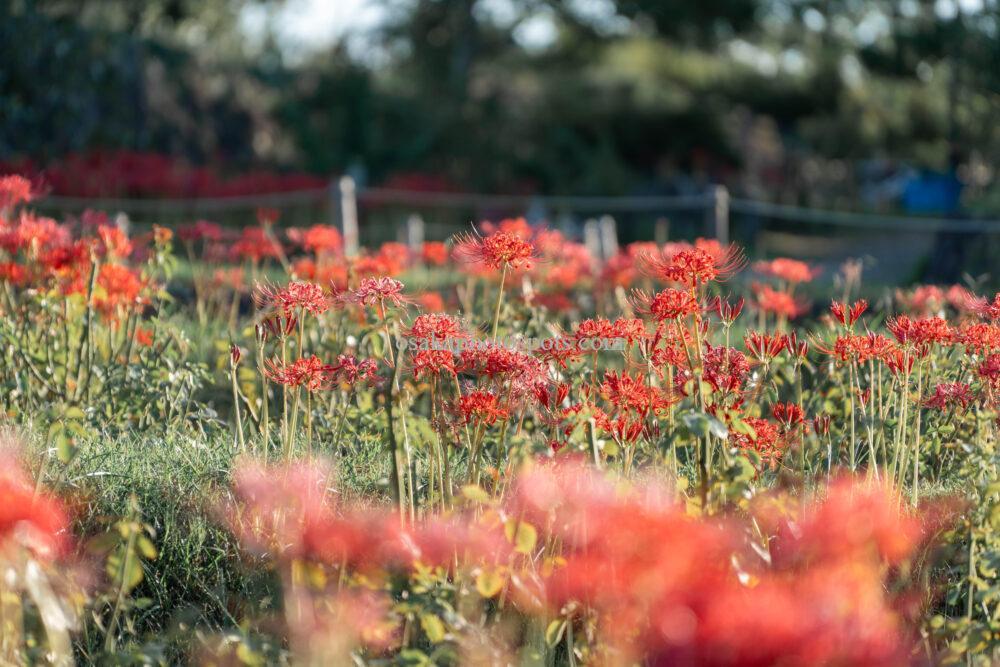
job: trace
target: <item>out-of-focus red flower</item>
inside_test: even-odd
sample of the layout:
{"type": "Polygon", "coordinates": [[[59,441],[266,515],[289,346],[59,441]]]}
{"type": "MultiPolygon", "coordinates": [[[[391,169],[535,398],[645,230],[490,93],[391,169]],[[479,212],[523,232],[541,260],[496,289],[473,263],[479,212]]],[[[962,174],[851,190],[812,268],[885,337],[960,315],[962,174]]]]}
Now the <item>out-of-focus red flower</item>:
{"type": "Polygon", "coordinates": [[[1000,293],[996,293],[991,303],[986,297],[976,298],[971,296],[967,301],[967,306],[969,310],[975,313],[984,319],[993,320],[1000,320],[1000,293]]]}
{"type": "Polygon", "coordinates": [[[53,558],[63,553],[68,545],[68,518],[61,504],[55,499],[44,493],[36,495],[34,486],[25,475],[21,466],[10,451],[0,451],[0,548],[12,543],[28,548],[38,557],[53,558]]]}
{"type": "Polygon", "coordinates": [[[287,232],[288,239],[301,247],[306,251],[318,254],[328,254],[335,255],[340,253],[343,248],[343,238],[338,228],[328,225],[314,225],[306,229],[290,228],[287,232]]]}
{"type": "Polygon", "coordinates": [[[444,300],[440,293],[436,292],[425,292],[414,296],[414,301],[423,311],[431,313],[442,313],[445,309],[445,305],[444,300]]]}
{"type": "Polygon", "coordinates": [[[818,267],[811,267],[805,262],[788,258],[776,258],[772,260],[756,262],[753,266],[753,270],[760,274],[776,278],[785,282],[793,284],[810,282],[821,274],[822,270],[818,267]]]}
{"type": "Polygon", "coordinates": [[[222,240],[223,236],[223,230],[219,224],[205,220],[199,220],[193,223],[185,225],[181,225],[177,230],[177,235],[181,240],[186,242],[209,241],[217,242],[222,240]]]}
{"type": "Polygon", "coordinates": [[[791,320],[795,319],[808,312],[809,307],[807,303],[786,292],[777,290],[768,285],[758,283],[754,283],[750,286],[754,294],[753,304],[758,310],[791,320]]]}
{"type": "Polygon", "coordinates": [[[143,347],[148,347],[152,345],[154,340],[153,330],[151,329],[136,327],[135,338],[137,344],[143,347]]]}
{"type": "Polygon", "coordinates": [[[242,230],[240,236],[233,244],[229,250],[230,256],[236,259],[259,261],[268,258],[278,258],[281,254],[282,249],[279,243],[261,227],[249,227],[242,230]]]}
{"type": "Polygon", "coordinates": [[[440,242],[423,242],[421,249],[421,259],[426,264],[434,266],[442,266],[447,263],[449,254],[446,243],[440,242]]]}
{"type": "Polygon", "coordinates": [[[31,201],[35,195],[31,181],[21,175],[11,174],[13,175],[0,176],[0,212],[5,211],[19,204],[31,201]]]}

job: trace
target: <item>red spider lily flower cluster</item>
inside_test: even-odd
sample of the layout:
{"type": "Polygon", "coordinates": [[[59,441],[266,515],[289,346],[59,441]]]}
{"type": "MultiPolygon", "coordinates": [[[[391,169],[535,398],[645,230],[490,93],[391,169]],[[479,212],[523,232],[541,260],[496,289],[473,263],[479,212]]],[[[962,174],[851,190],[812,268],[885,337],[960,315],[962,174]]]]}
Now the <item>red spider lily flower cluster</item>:
{"type": "Polygon", "coordinates": [[[772,334],[762,333],[752,330],[747,332],[744,338],[744,344],[748,352],[758,361],[762,363],[767,363],[789,348],[790,341],[787,335],[778,333],[772,334]]]}
{"type": "Polygon", "coordinates": [[[449,252],[446,244],[442,242],[424,242],[421,247],[421,260],[426,264],[432,266],[442,266],[446,264],[449,256],[449,252]]]}
{"type": "Polygon", "coordinates": [[[969,385],[958,382],[954,383],[938,383],[935,387],[933,393],[925,401],[923,405],[940,410],[944,410],[959,408],[965,410],[975,397],[971,394],[969,385]]]}
{"type": "Polygon", "coordinates": [[[506,419],[509,415],[509,410],[501,405],[501,401],[497,395],[488,391],[476,390],[463,395],[459,401],[459,409],[465,424],[476,421],[491,425],[500,419],[506,419]]]}
{"type": "Polygon", "coordinates": [[[331,305],[331,301],[319,285],[307,282],[294,281],[281,288],[264,283],[255,284],[253,295],[253,299],[258,308],[264,309],[271,308],[285,315],[290,315],[298,312],[309,313],[317,316],[327,311],[331,305]]]}
{"type": "Polygon", "coordinates": [[[868,307],[868,302],[864,299],[860,299],[849,307],[846,304],[835,301],[831,302],[830,310],[835,319],[843,325],[852,328],[868,307]]]}
{"type": "Polygon", "coordinates": [[[282,253],[281,245],[268,231],[261,227],[247,227],[242,230],[240,235],[229,249],[229,254],[232,259],[241,260],[250,260],[254,262],[260,262],[267,258],[275,259],[280,257],[282,253]]]}
{"type": "Polygon", "coordinates": [[[326,390],[331,386],[330,366],[314,355],[308,357],[300,358],[288,364],[284,364],[274,360],[268,360],[265,372],[267,378],[278,384],[291,388],[303,387],[310,391],[326,390]]]}
{"type": "Polygon", "coordinates": [[[636,301],[642,306],[641,310],[648,313],[658,322],[688,317],[701,311],[700,303],[689,292],[671,288],[656,293],[651,299],[641,292],[636,292],[636,301]]]}
{"type": "Polygon", "coordinates": [[[821,274],[822,270],[817,267],[810,267],[807,263],[789,258],[777,258],[770,261],[757,262],[753,264],[753,270],[758,273],[775,278],[791,284],[806,283],[810,282],[821,274]]]}
{"type": "Polygon", "coordinates": [[[348,300],[366,306],[377,305],[381,307],[387,304],[399,307],[409,301],[403,294],[403,284],[394,278],[386,277],[362,279],[358,287],[349,294],[348,300]]]}
{"type": "Polygon", "coordinates": [[[670,282],[675,282],[692,287],[696,285],[726,279],[742,269],[746,261],[738,246],[730,245],[723,249],[699,247],[684,249],[670,255],[658,254],[647,254],[643,258],[646,270],[651,276],[670,282]]]}
{"type": "Polygon", "coordinates": [[[731,303],[719,297],[715,297],[710,303],[707,310],[717,314],[726,326],[732,325],[739,316],[742,311],[745,301],[743,297],[738,298],[735,302],[731,303]]]}
{"type": "Polygon", "coordinates": [[[504,268],[517,269],[525,269],[531,267],[535,251],[533,245],[519,236],[505,231],[498,231],[485,237],[469,234],[456,239],[453,255],[459,263],[472,266],[480,265],[493,270],[499,270],[504,268]]]}

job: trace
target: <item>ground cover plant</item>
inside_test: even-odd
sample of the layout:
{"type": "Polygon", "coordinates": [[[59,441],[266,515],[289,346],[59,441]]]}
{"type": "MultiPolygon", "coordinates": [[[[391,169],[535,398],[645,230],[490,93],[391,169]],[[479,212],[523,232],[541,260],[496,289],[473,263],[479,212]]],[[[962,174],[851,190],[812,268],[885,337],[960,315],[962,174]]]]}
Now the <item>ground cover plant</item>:
{"type": "Polygon", "coordinates": [[[281,228],[277,211],[262,210],[246,227],[232,231],[206,221],[139,232],[98,212],[58,222],[32,212],[33,184],[17,176],[0,180],[0,398],[5,456],[0,474],[0,660],[13,663],[190,664],[867,665],[990,664],[1000,656],[998,409],[1000,405],[1000,298],[977,286],[920,286],[874,297],[866,292],[859,263],[826,273],[793,258],[749,261],[739,248],[709,240],[630,244],[605,262],[559,232],[512,220],[478,224],[471,233],[414,248],[392,242],[347,258],[336,227],[281,228]]]}

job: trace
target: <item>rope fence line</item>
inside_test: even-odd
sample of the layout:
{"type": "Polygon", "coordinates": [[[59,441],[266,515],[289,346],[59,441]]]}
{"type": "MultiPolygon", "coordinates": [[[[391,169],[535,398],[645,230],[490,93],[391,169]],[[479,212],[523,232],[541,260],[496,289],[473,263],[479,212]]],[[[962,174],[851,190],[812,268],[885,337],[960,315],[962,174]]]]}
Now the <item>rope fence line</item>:
{"type": "Polygon", "coordinates": [[[357,236],[357,229],[347,229],[357,223],[359,208],[386,205],[456,209],[525,211],[536,208],[548,212],[567,211],[590,215],[620,213],[704,211],[706,232],[724,240],[728,240],[734,214],[762,217],[819,226],[852,227],[871,231],[981,233],[1000,233],[1000,220],[901,216],[816,209],[731,197],[724,186],[714,186],[706,194],[671,196],[563,196],[499,195],[413,191],[385,188],[357,188],[350,177],[343,177],[326,188],[286,192],[206,198],[168,198],[160,199],[94,198],[50,196],[38,200],[43,207],[64,212],[78,212],[88,208],[122,211],[139,214],[187,214],[237,212],[262,207],[276,207],[321,203],[328,211],[330,222],[344,226],[345,236],[357,236]]]}

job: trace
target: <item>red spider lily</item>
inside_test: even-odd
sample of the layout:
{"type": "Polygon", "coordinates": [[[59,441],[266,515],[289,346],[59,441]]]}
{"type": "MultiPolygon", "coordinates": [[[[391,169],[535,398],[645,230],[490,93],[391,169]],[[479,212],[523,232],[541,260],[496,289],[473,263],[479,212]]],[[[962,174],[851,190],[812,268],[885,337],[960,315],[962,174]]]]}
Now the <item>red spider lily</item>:
{"type": "Polygon", "coordinates": [[[144,347],[148,347],[152,345],[154,341],[154,333],[152,329],[146,329],[138,326],[135,333],[135,340],[137,344],[144,347]]]}
{"type": "Polygon", "coordinates": [[[774,419],[781,423],[785,431],[791,431],[801,426],[805,421],[805,415],[802,409],[799,405],[790,402],[784,403],[779,403],[772,405],[772,415],[774,419]]]}
{"type": "Polygon", "coordinates": [[[1000,320],[1000,293],[997,293],[991,302],[985,297],[978,298],[970,296],[966,303],[968,310],[975,313],[984,319],[995,320],[1000,320]]]}
{"type": "Polygon", "coordinates": [[[724,394],[741,392],[750,370],[750,366],[744,354],[736,349],[722,346],[713,346],[706,342],[703,358],[704,367],[703,372],[703,379],[711,386],[713,390],[724,394]]]}
{"type": "Polygon", "coordinates": [[[240,347],[235,344],[230,344],[230,355],[231,365],[234,367],[238,365],[241,359],[242,355],[242,351],[240,347]]]}
{"type": "Polygon", "coordinates": [[[265,341],[268,337],[275,338],[279,338],[290,335],[296,328],[298,321],[295,316],[280,313],[263,319],[261,324],[256,325],[257,337],[265,341]]]}
{"type": "Polygon", "coordinates": [[[744,338],[744,344],[749,353],[761,363],[768,363],[783,351],[789,348],[789,339],[787,335],[778,333],[772,334],[761,333],[752,330],[747,332],[744,338]]]}
{"type": "Polygon", "coordinates": [[[638,270],[635,257],[630,253],[620,252],[606,261],[601,272],[601,283],[613,287],[621,287],[626,288],[632,285],[638,275],[638,270]]]}
{"type": "Polygon", "coordinates": [[[258,308],[273,308],[279,312],[286,315],[292,314],[298,311],[311,313],[317,316],[327,311],[330,306],[330,300],[319,285],[311,283],[294,281],[281,288],[264,283],[255,283],[253,295],[253,300],[258,308]]]}
{"type": "Polygon", "coordinates": [[[303,248],[304,250],[318,254],[339,254],[343,249],[343,238],[338,228],[328,225],[315,225],[307,229],[291,228],[287,230],[288,239],[303,248]]]}
{"type": "Polygon", "coordinates": [[[595,422],[600,429],[610,435],[616,442],[626,444],[634,443],[640,436],[647,435],[646,415],[644,411],[637,415],[624,413],[612,418],[601,412],[596,415],[595,422]]]}
{"type": "Polygon", "coordinates": [[[945,301],[945,293],[940,287],[933,285],[923,285],[915,288],[909,293],[896,289],[896,299],[903,307],[913,315],[924,316],[938,312],[943,308],[945,301]]]}
{"type": "Polygon", "coordinates": [[[280,219],[281,213],[278,209],[263,207],[258,207],[256,210],[256,217],[258,224],[264,227],[270,226],[277,222],[280,219]]]}
{"type": "Polygon", "coordinates": [[[816,344],[817,349],[826,354],[830,355],[843,362],[852,360],[863,363],[873,359],[885,360],[894,353],[893,343],[883,335],[869,332],[865,335],[849,334],[839,336],[835,339],[833,347],[829,348],[819,343],[816,344]]]}
{"type": "Polygon", "coordinates": [[[11,452],[0,452],[0,553],[8,544],[17,544],[29,549],[37,556],[43,558],[53,558],[64,552],[67,546],[69,523],[67,515],[59,502],[45,493],[37,494],[35,487],[24,474],[20,465],[11,452]]]}
{"type": "Polygon", "coordinates": [[[426,341],[465,340],[469,338],[462,325],[458,320],[448,314],[423,314],[416,318],[411,326],[404,335],[408,337],[426,341]]]}
{"type": "Polygon", "coordinates": [[[551,409],[562,405],[568,396],[570,388],[568,384],[564,383],[559,383],[554,386],[539,385],[535,389],[533,394],[540,404],[546,409],[551,409]]]}
{"type": "Polygon", "coordinates": [[[757,283],[752,283],[751,288],[754,294],[753,306],[762,312],[769,313],[791,320],[795,319],[809,311],[808,303],[795,297],[787,292],[776,290],[768,285],[757,283]]]}
{"type": "Polygon", "coordinates": [[[488,235],[499,233],[503,233],[527,241],[531,239],[533,235],[533,230],[531,226],[524,217],[502,219],[497,224],[489,221],[484,221],[481,225],[483,232],[488,235]]]}
{"type": "Polygon", "coordinates": [[[265,375],[272,381],[287,387],[305,387],[309,392],[328,389],[332,382],[331,367],[314,355],[306,358],[300,358],[288,364],[283,364],[275,359],[266,361],[265,375]]]}
{"type": "Polygon", "coordinates": [[[19,204],[29,202],[36,196],[31,181],[24,177],[19,175],[8,175],[0,177],[0,212],[6,211],[19,204]]]}
{"type": "Polygon", "coordinates": [[[432,377],[442,373],[447,373],[455,376],[459,371],[459,366],[456,362],[455,354],[449,350],[442,350],[428,349],[426,350],[419,350],[413,354],[412,363],[413,375],[418,378],[432,377]]]}
{"type": "Polygon", "coordinates": [[[0,281],[4,281],[16,286],[22,286],[28,282],[28,271],[24,266],[15,262],[0,262],[0,281]]]}
{"type": "Polygon", "coordinates": [[[805,262],[787,258],[777,258],[770,261],[756,262],[753,266],[754,271],[761,274],[777,278],[785,282],[793,284],[810,282],[823,272],[819,267],[811,267],[805,262]]]}
{"type": "Polygon", "coordinates": [[[811,421],[813,429],[816,434],[825,436],[829,434],[832,420],[831,416],[827,414],[814,416],[811,421]]]}
{"type": "Polygon", "coordinates": [[[326,370],[330,375],[331,382],[335,384],[353,386],[360,382],[375,384],[378,379],[377,372],[378,368],[377,362],[371,359],[357,360],[354,356],[341,354],[335,363],[328,366],[326,370]]]}
{"type": "Polygon", "coordinates": [[[449,254],[446,243],[440,242],[424,242],[421,247],[421,259],[425,264],[433,266],[443,266],[447,263],[449,254]]]}
{"type": "Polygon", "coordinates": [[[956,408],[966,409],[970,403],[974,400],[974,396],[970,392],[970,386],[964,383],[956,382],[954,383],[938,383],[935,387],[933,393],[924,402],[924,406],[942,410],[956,408]]]}
{"type": "Polygon", "coordinates": [[[235,292],[244,290],[244,272],[242,268],[237,267],[233,268],[218,269],[213,272],[212,283],[215,287],[225,287],[235,292]]]}
{"type": "Polygon", "coordinates": [[[974,323],[962,327],[956,334],[956,342],[960,343],[966,347],[966,351],[970,353],[986,352],[992,349],[1000,349],[1000,325],[989,323],[974,323]]]}
{"type": "Polygon", "coordinates": [[[953,285],[945,292],[945,298],[954,309],[958,311],[963,311],[968,310],[969,301],[973,296],[971,292],[961,285],[953,285]]]}
{"type": "Polygon", "coordinates": [[[230,256],[236,259],[259,261],[268,258],[277,258],[281,256],[282,249],[279,243],[261,227],[250,227],[242,229],[240,236],[229,250],[230,256]]]}
{"type": "MultiPolygon", "coordinates": [[[[142,304],[148,300],[141,294],[147,285],[140,277],[137,271],[121,265],[113,264],[101,264],[96,282],[98,288],[95,292],[95,304],[100,311],[107,316],[113,316],[119,309],[142,304]]],[[[83,285],[79,291],[83,291],[83,285]]]]}
{"type": "Polygon", "coordinates": [[[357,289],[348,296],[350,301],[364,305],[378,305],[382,308],[387,303],[398,307],[409,301],[402,293],[404,285],[397,280],[389,277],[366,278],[361,281],[357,289]]]}
{"type": "Polygon", "coordinates": [[[1000,389],[1000,353],[995,353],[987,357],[978,368],[978,375],[988,382],[995,389],[1000,389]]]}
{"type": "Polygon", "coordinates": [[[763,418],[750,417],[742,420],[753,430],[752,434],[730,429],[730,442],[738,449],[742,451],[753,451],[761,458],[762,462],[772,467],[780,461],[787,446],[787,442],[783,437],[777,426],[772,422],[763,418]]]}
{"type": "Polygon", "coordinates": [[[221,241],[223,237],[223,231],[221,226],[216,223],[204,220],[199,220],[191,224],[180,226],[177,231],[177,235],[182,241],[189,242],[207,241],[216,242],[221,241]]]}
{"type": "Polygon", "coordinates": [[[133,245],[126,233],[120,227],[111,225],[100,225],[97,230],[97,234],[100,241],[98,248],[99,255],[112,258],[121,259],[128,257],[132,253],[133,245]]]}
{"type": "Polygon", "coordinates": [[[862,314],[868,309],[868,301],[864,299],[859,299],[849,308],[843,303],[835,301],[831,302],[830,310],[834,317],[843,325],[849,327],[853,327],[862,314]]]}
{"type": "Polygon", "coordinates": [[[717,295],[710,303],[707,310],[711,312],[715,312],[720,318],[724,324],[728,326],[733,324],[742,311],[744,304],[744,298],[740,297],[735,302],[731,304],[717,295]]]}
{"type": "Polygon", "coordinates": [[[888,369],[895,375],[909,375],[912,371],[915,359],[914,355],[908,354],[903,350],[899,348],[895,348],[891,350],[882,358],[888,369]]]}
{"type": "Polygon", "coordinates": [[[442,313],[445,309],[445,303],[443,297],[437,292],[426,292],[414,296],[414,302],[424,311],[431,313],[442,313]]]}
{"type": "Polygon", "coordinates": [[[793,331],[788,337],[787,350],[788,348],[789,353],[801,361],[805,359],[808,355],[809,348],[809,344],[806,340],[799,341],[796,332],[793,331]]]}
{"type": "Polygon", "coordinates": [[[634,292],[633,299],[641,312],[652,314],[653,319],[659,322],[687,317],[702,311],[699,303],[689,292],[672,288],[668,288],[656,294],[651,298],[642,291],[634,292]]]}
{"type": "Polygon", "coordinates": [[[680,251],[667,258],[660,256],[647,255],[643,257],[645,268],[652,276],[665,281],[676,282],[689,286],[693,286],[718,280],[722,281],[735,274],[745,266],[746,260],[740,248],[735,245],[730,245],[716,254],[700,247],[680,251]]]}
{"type": "Polygon", "coordinates": [[[25,250],[38,254],[48,249],[70,245],[70,232],[66,227],[49,218],[37,216],[32,213],[22,212],[18,218],[16,223],[12,225],[4,225],[0,219],[0,247],[13,254],[21,250],[25,250]]]}
{"type": "Polygon", "coordinates": [[[500,405],[499,398],[491,392],[476,390],[463,395],[460,400],[459,408],[465,423],[469,423],[475,419],[489,425],[495,424],[500,419],[506,419],[509,415],[509,411],[500,405]]]}
{"type": "Polygon", "coordinates": [[[666,407],[671,401],[663,393],[648,384],[641,373],[634,376],[616,371],[606,371],[603,379],[598,389],[603,398],[620,410],[642,413],[644,416],[650,412],[666,407]]]}
{"type": "Polygon", "coordinates": [[[918,346],[926,346],[932,344],[948,344],[954,341],[955,335],[946,321],[940,317],[924,318],[913,320],[904,315],[890,319],[886,325],[900,344],[912,343],[918,346]]]}
{"type": "Polygon", "coordinates": [[[453,254],[456,260],[465,265],[482,265],[490,269],[499,270],[503,268],[522,269],[530,268],[535,251],[532,244],[518,236],[504,231],[500,231],[485,237],[469,234],[457,237],[453,254]]]}

